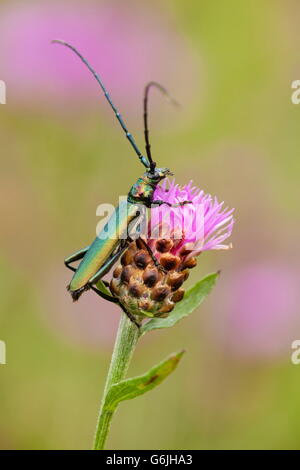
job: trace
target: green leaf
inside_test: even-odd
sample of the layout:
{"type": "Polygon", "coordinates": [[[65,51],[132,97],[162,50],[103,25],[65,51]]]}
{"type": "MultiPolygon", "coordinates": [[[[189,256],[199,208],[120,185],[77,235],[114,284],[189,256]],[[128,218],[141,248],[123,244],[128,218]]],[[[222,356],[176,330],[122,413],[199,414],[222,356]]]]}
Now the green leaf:
{"type": "Polygon", "coordinates": [[[154,329],[163,328],[168,328],[173,326],[180,320],[185,317],[191,314],[202,302],[209,293],[215,284],[219,274],[220,273],[216,272],[208,275],[199,281],[191,288],[186,292],[184,297],[182,301],[177,304],[174,309],[167,318],[155,318],[151,320],[144,324],[141,328],[141,335],[142,335],[154,329]]]}
{"type": "Polygon", "coordinates": [[[113,412],[121,401],[132,399],[149,391],[158,385],[169,375],[175,370],[184,352],[183,350],[173,354],[141,376],[123,380],[111,386],[106,397],[104,405],[105,411],[113,412]]]}

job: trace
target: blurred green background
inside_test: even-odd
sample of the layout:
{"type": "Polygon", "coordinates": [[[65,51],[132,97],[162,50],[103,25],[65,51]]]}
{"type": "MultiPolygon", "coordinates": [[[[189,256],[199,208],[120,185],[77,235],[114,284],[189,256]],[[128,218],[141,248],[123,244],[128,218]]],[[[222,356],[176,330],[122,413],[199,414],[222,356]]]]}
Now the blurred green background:
{"type": "Polygon", "coordinates": [[[299,189],[300,107],[291,103],[291,81],[300,79],[299,26],[300,3],[295,0],[210,1],[179,1],[128,2],[92,1],[0,2],[0,79],[7,83],[7,105],[0,105],[1,170],[0,174],[1,246],[1,300],[0,337],[7,345],[7,365],[0,365],[0,449],[90,449],[100,400],[118,322],[119,311],[89,293],[74,305],[65,289],[70,277],[62,262],[65,256],[88,244],[95,235],[97,205],[103,202],[116,203],[143,171],[92,78],[71,52],[48,43],[56,36],[72,42],[95,64],[141,147],[143,138],[142,117],[142,94],[145,83],[151,79],[164,83],[183,106],[174,110],[155,91],[151,97],[150,123],[154,156],[161,166],[169,166],[183,185],[192,178],[195,184],[236,208],[232,251],[204,253],[188,284],[219,268],[223,272],[213,293],[193,316],[169,330],[151,333],[139,343],[129,375],[141,373],[173,351],[186,347],[187,353],[175,374],[151,393],[121,405],[115,417],[108,443],[109,449],[181,449],[300,448],[300,368],[291,363],[291,341],[300,338],[299,299],[299,189]]]}

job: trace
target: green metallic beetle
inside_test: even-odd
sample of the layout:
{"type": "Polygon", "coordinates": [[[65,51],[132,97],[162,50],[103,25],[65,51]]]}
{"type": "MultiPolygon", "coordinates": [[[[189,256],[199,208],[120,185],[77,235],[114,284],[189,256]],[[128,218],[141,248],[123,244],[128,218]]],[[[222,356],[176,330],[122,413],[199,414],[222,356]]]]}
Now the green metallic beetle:
{"type": "MultiPolygon", "coordinates": [[[[104,299],[117,303],[134,322],[135,320],[131,314],[125,310],[116,297],[111,296],[99,289],[96,285],[111,268],[126,249],[132,240],[127,234],[131,223],[140,216],[140,204],[149,208],[154,205],[170,204],[160,200],[153,200],[154,191],[161,180],[172,174],[168,168],[157,168],[151,154],[149,139],[147,103],[148,105],[148,94],[151,86],[155,86],[172,101],[176,104],[169,96],[166,90],[159,83],[151,82],[145,87],[144,104],[144,129],[147,158],[143,156],[137,146],[133,137],[129,132],[120,114],[111,99],[99,76],[85,59],[72,45],[60,40],[54,40],[53,43],[61,44],[69,48],[78,56],[91,72],[101,87],[106,98],[121,126],[126,136],[142,163],[146,167],[146,171],[131,188],[126,201],[121,202],[107,223],[91,245],[78,251],[65,259],[65,265],[74,272],[71,282],[67,287],[74,301],[78,299],[83,292],[89,289],[93,290],[104,299]],[[70,264],[82,260],[77,268],[70,264]],[[112,218],[115,223],[110,223],[112,218]]],[[[146,242],[140,237],[142,242],[158,268],[164,270],[159,264],[146,242]]],[[[191,201],[185,201],[174,206],[184,205],[191,201]]]]}

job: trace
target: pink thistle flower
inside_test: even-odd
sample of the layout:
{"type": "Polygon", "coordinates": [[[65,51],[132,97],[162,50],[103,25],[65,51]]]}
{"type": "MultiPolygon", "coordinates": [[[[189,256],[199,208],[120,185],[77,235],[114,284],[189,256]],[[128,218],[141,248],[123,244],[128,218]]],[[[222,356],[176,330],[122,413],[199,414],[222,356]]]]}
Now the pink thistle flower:
{"type": "MultiPolygon", "coordinates": [[[[161,234],[169,232],[170,238],[177,241],[174,245],[172,252],[175,256],[185,249],[190,251],[189,257],[198,255],[204,251],[216,249],[227,249],[231,248],[231,244],[226,246],[223,242],[231,235],[234,223],[233,214],[234,209],[223,208],[224,202],[219,203],[216,197],[213,197],[193,185],[192,180],[186,185],[181,187],[173,181],[166,180],[159,186],[157,186],[154,196],[154,200],[161,200],[173,205],[181,203],[185,201],[190,201],[190,203],[179,207],[171,207],[164,205],[151,209],[151,222],[150,233],[156,235],[159,230],[155,227],[160,227],[161,234]]],[[[152,239],[149,243],[153,244],[152,239]]]]}
{"type": "Polygon", "coordinates": [[[223,243],[231,234],[234,222],[232,209],[223,208],[223,203],[219,203],[217,199],[192,186],[192,182],[185,186],[181,187],[176,184],[167,180],[155,190],[154,199],[169,203],[151,208],[151,218],[149,222],[147,240],[137,238],[129,247],[122,257],[121,262],[114,270],[110,286],[111,291],[132,314],[139,316],[167,316],[184,296],[183,284],[189,275],[189,270],[197,265],[197,257],[201,252],[214,249],[227,249],[231,246],[223,243]],[[187,204],[170,208],[168,204],[178,204],[189,201],[187,204]]]}

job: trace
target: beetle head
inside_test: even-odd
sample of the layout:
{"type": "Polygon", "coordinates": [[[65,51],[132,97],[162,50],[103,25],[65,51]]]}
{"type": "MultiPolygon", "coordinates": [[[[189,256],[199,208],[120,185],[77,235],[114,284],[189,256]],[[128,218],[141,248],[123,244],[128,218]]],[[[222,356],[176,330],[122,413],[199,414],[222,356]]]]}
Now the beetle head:
{"type": "Polygon", "coordinates": [[[166,177],[168,176],[172,176],[174,174],[167,168],[155,168],[154,171],[150,171],[152,170],[146,172],[146,175],[148,179],[152,184],[156,184],[158,183],[166,177]]]}

